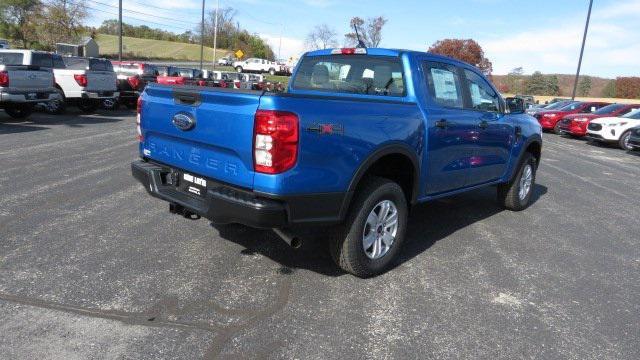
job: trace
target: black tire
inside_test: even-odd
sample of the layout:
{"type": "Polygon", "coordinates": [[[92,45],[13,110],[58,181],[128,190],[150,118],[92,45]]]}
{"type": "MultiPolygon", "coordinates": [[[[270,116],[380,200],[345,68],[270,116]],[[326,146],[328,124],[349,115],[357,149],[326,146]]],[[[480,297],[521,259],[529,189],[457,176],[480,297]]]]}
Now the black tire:
{"type": "Polygon", "coordinates": [[[561,135],[562,133],[560,129],[560,121],[558,121],[554,127],[553,132],[553,133],[557,135],[561,135]]]}
{"type": "MultiPolygon", "coordinates": [[[[383,178],[373,177],[365,179],[356,194],[344,223],[334,229],[333,236],[329,243],[331,256],[337,265],[345,271],[359,277],[364,278],[373,276],[383,273],[393,265],[402,247],[406,231],[408,212],[407,202],[401,187],[394,182],[383,178]],[[395,232],[395,238],[386,252],[381,257],[374,259],[369,257],[365,251],[363,243],[363,239],[368,217],[385,200],[391,201],[396,208],[397,220],[397,228],[395,232]]],[[[381,233],[376,229],[374,236],[381,233]]]]}
{"type": "Polygon", "coordinates": [[[59,95],[59,99],[48,103],[47,104],[45,108],[46,113],[55,115],[59,115],[63,114],[66,110],[66,103],[64,93],[59,89],[57,89],[58,95],[59,95]]]}
{"type": "Polygon", "coordinates": [[[33,113],[34,109],[34,104],[17,104],[15,105],[7,105],[4,109],[7,114],[11,117],[17,119],[24,119],[28,117],[33,113]]]}
{"type": "Polygon", "coordinates": [[[631,135],[631,131],[629,130],[624,133],[621,136],[618,142],[618,145],[621,149],[629,151],[634,149],[633,147],[629,145],[629,139],[631,135]]]}
{"type": "Polygon", "coordinates": [[[100,104],[103,109],[108,110],[114,111],[118,109],[120,104],[119,105],[118,99],[103,99],[100,104]]]}
{"type": "Polygon", "coordinates": [[[238,66],[234,69],[236,69],[236,72],[241,73],[243,72],[243,68],[240,66],[238,66]]]}
{"type": "Polygon", "coordinates": [[[276,73],[275,69],[271,68],[272,69],[268,69],[270,70],[268,71],[271,76],[274,76],[276,73]]]}
{"type": "Polygon", "coordinates": [[[521,211],[527,208],[530,204],[535,185],[535,182],[537,167],[536,159],[532,154],[527,152],[523,156],[515,177],[508,183],[499,185],[497,190],[498,202],[505,208],[512,211],[521,211]],[[524,185],[522,181],[525,169],[530,166],[531,174],[531,181],[527,190],[523,197],[521,195],[521,190],[524,185]]]}
{"type": "Polygon", "coordinates": [[[100,106],[100,102],[93,100],[81,100],[77,105],[77,106],[83,113],[90,114],[94,113],[99,107],[100,106]]]}

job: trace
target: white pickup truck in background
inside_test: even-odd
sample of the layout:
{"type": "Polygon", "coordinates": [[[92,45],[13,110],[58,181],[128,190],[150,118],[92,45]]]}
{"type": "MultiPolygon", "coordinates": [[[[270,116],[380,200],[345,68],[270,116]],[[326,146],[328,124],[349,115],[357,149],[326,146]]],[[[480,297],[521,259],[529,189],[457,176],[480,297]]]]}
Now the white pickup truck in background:
{"type": "Polygon", "coordinates": [[[244,61],[237,61],[233,63],[233,67],[235,68],[238,73],[246,72],[251,73],[269,73],[270,75],[274,75],[282,72],[281,66],[275,62],[263,59],[255,58],[250,58],[244,61]]]}
{"type": "Polygon", "coordinates": [[[29,50],[7,50],[6,53],[18,54],[22,56],[22,64],[27,65],[53,69],[53,73],[55,77],[55,86],[60,98],[49,103],[46,108],[49,113],[60,114],[64,112],[67,105],[75,105],[82,111],[86,113],[92,113],[98,108],[104,99],[110,99],[117,100],[118,95],[117,88],[117,77],[109,60],[102,59],[71,57],[63,57],[58,54],[29,50]]]}
{"type": "Polygon", "coordinates": [[[54,76],[51,69],[35,66],[23,65],[23,54],[7,50],[0,50],[0,108],[3,108],[7,114],[14,118],[26,118],[32,113],[34,106],[38,103],[49,103],[57,100],[59,96],[54,84],[54,76]]]}

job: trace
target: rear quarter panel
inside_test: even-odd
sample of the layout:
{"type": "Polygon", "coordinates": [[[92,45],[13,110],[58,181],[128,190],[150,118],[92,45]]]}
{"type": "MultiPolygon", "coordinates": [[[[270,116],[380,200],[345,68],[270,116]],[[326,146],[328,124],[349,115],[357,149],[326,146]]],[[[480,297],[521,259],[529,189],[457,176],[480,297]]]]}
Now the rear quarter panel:
{"type": "Polygon", "coordinates": [[[375,100],[352,97],[333,97],[306,95],[282,95],[261,97],[260,109],[289,111],[297,114],[299,118],[300,144],[297,164],[292,170],[277,176],[255,173],[254,190],[276,194],[299,194],[345,192],[349,189],[351,182],[359,168],[375,151],[388,145],[403,146],[416,154],[422,154],[424,131],[422,116],[417,106],[414,102],[375,100]],[[332,134],[322,134],[313,130],[321,125],[332,125],[334,130],[332,134]]]}

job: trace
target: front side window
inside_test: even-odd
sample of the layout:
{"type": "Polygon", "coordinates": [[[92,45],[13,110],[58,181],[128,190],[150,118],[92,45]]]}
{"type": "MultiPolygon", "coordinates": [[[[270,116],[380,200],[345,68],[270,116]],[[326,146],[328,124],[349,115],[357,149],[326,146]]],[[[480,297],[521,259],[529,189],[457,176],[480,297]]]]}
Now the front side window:
{"type": "Polygon", "coordinates": [[[470,105],[473,110],[492,112],[500,112],[500,102],[498,94],[493,89],[481,76],[472,71],[464,69],[464,71],[468,88],[470,95],[471,104],[470,105]]]}
{"type": "Polygon", "coordinates": [[[87,59],[76,57],[66,57],[64,58],[63,59],[65,64],[68,69],[79,70],[89,70],[89,60],[87,59]]]}
{"type": "Polygon", "coordinates": [[[342,55],[328,55],[324,56],[312,56],[303,58],[301,62],[292,87],[298,90],[310,90],[350,94],[400,97],[405,95],[404,74],[401,63],[400,58],[384,56],[342,55]]]}
{"type": "Polygon", "coordinates": [[[91,70],[100,71],[113,71],[113,67],[110,61],[106,60],[98,59],[91,59],[90,62],[90,68],[91,70]]]}
{"type": "Polygon", "coordinates": [[[463,100],[461,83],[459,75],[456,67],[449,64],[432,62],[428,62],[424,65],[430,97],[436,103],[444,107],[455,108],[463,108],[463,100]]]}

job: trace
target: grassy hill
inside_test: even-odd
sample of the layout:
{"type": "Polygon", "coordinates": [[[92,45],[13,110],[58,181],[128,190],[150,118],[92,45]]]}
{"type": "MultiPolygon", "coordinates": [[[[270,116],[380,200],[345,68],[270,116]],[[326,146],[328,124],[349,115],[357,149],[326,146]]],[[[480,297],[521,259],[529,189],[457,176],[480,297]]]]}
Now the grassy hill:
{"type": "MultiPolygon", "coordinates": [[[[123,37],[123,52],[126,59],[141,59],[191,61],[200,61],[200,44],[194,44],[127,37],[123,37]]],[[[117,57],[118,51],[118,37],[113,35],[98,34],[96,40],[100,47],[100,55],[108,57],[117,57]]],[[[213,57],[213,48],[204,47],[204,57],[205,61],[210,61],[213,57]]],[[[224,49],[218,49],[217,54],[217,59],[226,55],[232,51],[224,49]]]]}

